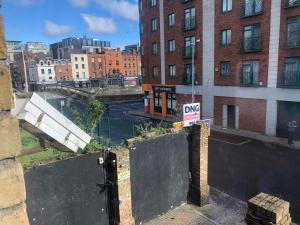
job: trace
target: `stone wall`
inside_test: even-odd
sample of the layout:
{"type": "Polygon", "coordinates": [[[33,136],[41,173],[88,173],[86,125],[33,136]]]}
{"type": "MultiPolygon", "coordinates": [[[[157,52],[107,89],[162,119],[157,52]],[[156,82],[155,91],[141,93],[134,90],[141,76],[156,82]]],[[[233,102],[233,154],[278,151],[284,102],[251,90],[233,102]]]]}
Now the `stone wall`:
{"type": "Polygon", "coordinates": [[[10,110],[14,107],[10,73],[6,65],[6,48],[3,25],[3,17],[0,15],[0,144],[1,142],[0,149],[0,225],[29,225],[29,221],[28,221],[25,203],[26,195],[23,170],[19,161],[14,158],[21,153],[21,145],[18,122],[17,118],[10,114],[10,110]]]}

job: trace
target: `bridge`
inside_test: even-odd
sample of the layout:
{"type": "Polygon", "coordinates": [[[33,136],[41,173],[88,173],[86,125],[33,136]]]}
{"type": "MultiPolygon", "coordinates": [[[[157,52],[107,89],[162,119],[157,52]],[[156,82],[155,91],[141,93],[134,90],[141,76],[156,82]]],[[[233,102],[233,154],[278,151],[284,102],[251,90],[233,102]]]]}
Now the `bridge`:
{"type": "Polygon", "coordinates": [[[106,88],[92,88],[88,89],[84,88],[76,88],[68,86],[56,85],[49,86],[45,86],[44,91],[56,94],[81,101],[83,102],[87,102],[94,99],[98,100],[107,105],[120,102],[124,102],[137,101],[142,100],[143,96],[143,92],[141,88],[128,88],[109,86],[106,88]]]}

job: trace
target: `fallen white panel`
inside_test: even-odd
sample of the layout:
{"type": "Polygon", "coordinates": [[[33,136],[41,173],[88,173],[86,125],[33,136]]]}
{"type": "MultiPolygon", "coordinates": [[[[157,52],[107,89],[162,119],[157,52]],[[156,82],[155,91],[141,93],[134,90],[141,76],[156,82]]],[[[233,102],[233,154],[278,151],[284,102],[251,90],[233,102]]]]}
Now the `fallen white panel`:
{"type": "Polygon", "coordinates": [[[53,143],[53,140],[66,149],[71,151],[76,152],[80,149],[84,149],[91,139],[91,137],[63,115],[52,106],[37,94],[35,92],[29,100],[22,100],[18,106],[18,99],[16,102],[17,106],[15,112],[19,119],[24,121],[50,138],[53,143]]]}

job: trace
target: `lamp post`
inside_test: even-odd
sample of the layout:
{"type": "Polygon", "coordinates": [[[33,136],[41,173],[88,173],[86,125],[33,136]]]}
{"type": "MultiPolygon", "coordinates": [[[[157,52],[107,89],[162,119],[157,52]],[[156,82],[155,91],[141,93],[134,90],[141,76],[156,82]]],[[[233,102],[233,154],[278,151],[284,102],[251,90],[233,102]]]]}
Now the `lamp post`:
{"type": "Polygon", "coordinates": [[[194,93],[195,77],[195,52],[196,44],[200,42],[200,39],[198,39],[195,41],[196,42],[192,44],[192,103],[194,103],[194,93]]]}

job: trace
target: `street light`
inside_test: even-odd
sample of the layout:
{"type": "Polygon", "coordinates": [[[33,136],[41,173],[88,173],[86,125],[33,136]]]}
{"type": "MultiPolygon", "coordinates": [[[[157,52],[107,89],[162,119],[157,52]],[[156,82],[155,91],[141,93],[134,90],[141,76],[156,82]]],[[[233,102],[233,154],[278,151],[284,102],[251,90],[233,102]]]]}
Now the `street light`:
{"type": "Polygon", "coordinates": [[[193,42],[192,45],[192,103],[194,103],[194,87],[195,83],[194,85],[195,81],[195,62],[194,64],[195,58],[195,53],[196,43],[198,43],[200,42],[200,39],[197,39],[194,44],[193,42]]]}

